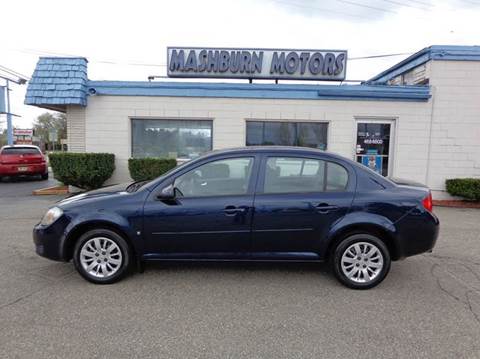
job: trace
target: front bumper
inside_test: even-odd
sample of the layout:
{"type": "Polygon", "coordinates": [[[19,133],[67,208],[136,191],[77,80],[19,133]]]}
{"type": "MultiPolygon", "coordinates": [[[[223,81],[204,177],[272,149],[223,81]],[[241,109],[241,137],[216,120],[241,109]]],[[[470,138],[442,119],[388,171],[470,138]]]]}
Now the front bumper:
{"type": "Polygon", "coordinates": [[[64,253],[65,233],[65,229],[69,222],[65,216],[63,216],[46,228],[38,223],[33,229],[33,240],[36,253],[41,256],[46,258],[58,261],[67,261],[64,253]]]}

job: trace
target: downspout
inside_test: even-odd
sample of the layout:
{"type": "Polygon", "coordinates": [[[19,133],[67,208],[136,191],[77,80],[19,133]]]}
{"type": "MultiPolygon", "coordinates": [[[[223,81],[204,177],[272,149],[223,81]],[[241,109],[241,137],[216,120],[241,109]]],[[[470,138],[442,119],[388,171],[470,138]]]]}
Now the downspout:
{"type": "Polygon", "coordinates": [[[431,108],[430,122],[429,135],[428,146],[427,155],[427,162],[425,180],[425,185],[429,186],[430,167],[431,163],[430,164],[431,158],[431,150],[432,144],[433,128],[435,101],[436,87],[432,85],[431,108]]]}

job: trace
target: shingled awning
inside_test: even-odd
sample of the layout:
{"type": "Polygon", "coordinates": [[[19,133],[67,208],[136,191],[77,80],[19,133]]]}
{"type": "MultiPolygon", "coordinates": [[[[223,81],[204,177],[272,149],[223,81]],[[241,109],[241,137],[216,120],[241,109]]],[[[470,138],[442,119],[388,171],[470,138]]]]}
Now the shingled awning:
{"type": "Polygon", "coordinates": [[[87,58],[44,57],[40,57],[34,72],[28,84],[25,100],[25,104],[32,105],[48,109],[65,112],[67,105],[75,105],[86,106],[87,102],[87,58]]]}

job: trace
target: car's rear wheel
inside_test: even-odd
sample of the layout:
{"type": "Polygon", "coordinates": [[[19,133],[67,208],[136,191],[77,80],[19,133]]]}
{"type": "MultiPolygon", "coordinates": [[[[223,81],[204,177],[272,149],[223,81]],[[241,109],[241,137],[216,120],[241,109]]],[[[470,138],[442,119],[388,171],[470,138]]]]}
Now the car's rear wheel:
{"type": "Polygon", "coordinates": [[[368,234],[355,234],[347,237],[338,243],[333,253],[332,264],[335,275],[340,282],[349,287],[355,289],[366,289],[371,288],[377,285],[385,278],[389,271],[391,262],[390,254],[386,246],[378,237],[368,234]]]}
{"type": "Polygon", "coordinates": [[[47,173],[43,174],[41,176],[42,181],[43,180],[47,180],[49,178],[49,174],[47,173]]]}
{"type": "Polygon", "coordinates": [[[125,239],[115,232],[107,229],[94,229],[83,234],[75,244],[73,258],[74,264],[78,272],[86,279],[91,282],[99,284],[108,284],[113,283],[119,280],[127,273],[131,260],[130,250],[125,239]]]}

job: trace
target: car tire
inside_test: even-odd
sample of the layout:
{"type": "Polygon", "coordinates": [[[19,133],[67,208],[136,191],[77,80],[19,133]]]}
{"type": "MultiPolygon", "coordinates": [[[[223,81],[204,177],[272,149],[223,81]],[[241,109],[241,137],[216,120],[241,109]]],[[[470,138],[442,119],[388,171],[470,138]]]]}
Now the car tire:
{"type": "Polygon", "coordinates": [[[73,260],[76,269],[82,277],[91,282],[97,284],[110,284],[118,281],[127,274],[131,261],[131,252],[127,243],[124,238],[115,232],[107,229],[94,229],[85,233],[79,238],[74,247],[73,260]]]}
{"type": "Polygon", "coordinates": [[[334,250],[331,262],[335,276],[341,283],[350,288],[355,289],[368,289],[374,287],[384,280],[390,269],[391,261],[389,252],[383,241],[374,235],[357,233],[346,237],[338,243],[334,250]]]}
{"type": "Polygon", "coordinates": [[[49,176],[49,174],[47,173],[43,174],[41,176],[42,181],[43,180],[48,180],[49,176]]]}

